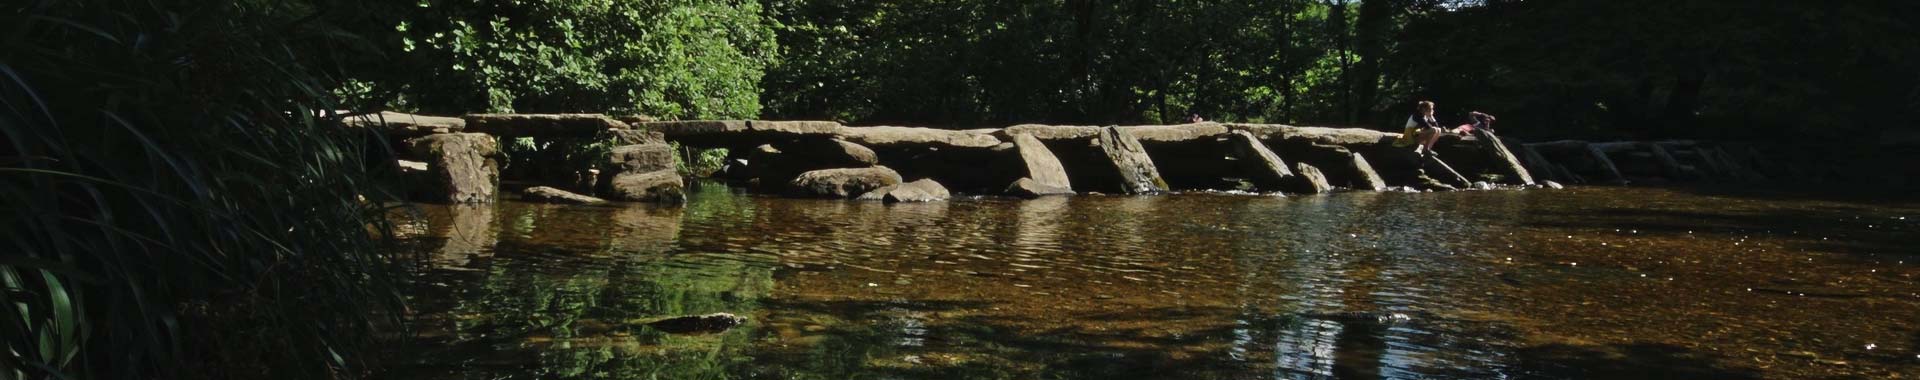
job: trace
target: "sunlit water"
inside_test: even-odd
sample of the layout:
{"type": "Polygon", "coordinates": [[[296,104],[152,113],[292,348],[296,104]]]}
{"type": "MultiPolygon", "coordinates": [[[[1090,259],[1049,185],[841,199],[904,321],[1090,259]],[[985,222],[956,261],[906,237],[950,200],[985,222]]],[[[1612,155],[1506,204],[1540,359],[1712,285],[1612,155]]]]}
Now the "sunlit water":
{"type": "Polygon", "coordinates": [[[613,378],[618,379],[1064,379],[1917,378],[1920,371],[1920,203],[1823,201],[1668,190],[1615,188],[1437,193],[1349,193],[1289,198],[1203,194],[1139,197],[1080,196],[1034,200],[974,199],[911,205],[784,199],[737,194],[721,186],[701,186],[684,207],[503,204],[473,208],[423,207],[424,218],[407,226],[433,258],[428,284],[413,294],[418,342],[398,350],[388,377],[451,379],[613,378]],[[747,316],[750,323],[716,335],[669,335],[642,325],[661,318],[720,312],[747,316]]]}

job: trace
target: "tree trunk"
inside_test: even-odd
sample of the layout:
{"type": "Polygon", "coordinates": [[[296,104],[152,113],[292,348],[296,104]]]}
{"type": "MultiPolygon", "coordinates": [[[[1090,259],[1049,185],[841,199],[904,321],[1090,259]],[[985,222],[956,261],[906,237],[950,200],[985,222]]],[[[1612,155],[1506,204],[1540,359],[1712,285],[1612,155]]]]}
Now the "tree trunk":
{"type": "Polygon", "coordinates": [[[1376,102],[1376,97],[1380,84],[1382,61],[1386,57],[1396,9],[1401,5],[1397,1],[1381,0],[1361,1],[1355,32],[1356,47],[1360,60],[1354,70],[1352,87],[1354,92],[1348,112],[1348,123],[1357,122],[1360,115],[1370,113],[1376,102]]]}

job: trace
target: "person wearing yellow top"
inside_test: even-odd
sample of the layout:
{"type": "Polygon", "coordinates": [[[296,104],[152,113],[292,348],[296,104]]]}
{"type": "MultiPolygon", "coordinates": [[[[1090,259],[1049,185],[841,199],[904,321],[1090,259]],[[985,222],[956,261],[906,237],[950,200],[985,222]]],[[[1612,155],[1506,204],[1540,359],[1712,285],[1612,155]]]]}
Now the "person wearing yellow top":
{"type": "Polygon", "coordinates": [[[1444,132],[1434,115],[1436,106],[1432,101],[1421,101],[1416,104],[1416,111],[1409,118],[1400,137],[1394,141],[1393,145],[1397,147],[1415,147],[1415,153],[1421,156],[1428,156],[1433,154],[1433,146],[1444,132]]]}

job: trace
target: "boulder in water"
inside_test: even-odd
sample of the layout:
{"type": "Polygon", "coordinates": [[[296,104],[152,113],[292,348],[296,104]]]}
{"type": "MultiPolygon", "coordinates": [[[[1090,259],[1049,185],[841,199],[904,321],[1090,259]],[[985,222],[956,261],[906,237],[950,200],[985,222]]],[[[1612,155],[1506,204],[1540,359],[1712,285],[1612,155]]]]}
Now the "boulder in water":
{"type": "Polygon", "coordinates": [[[1072,193],[1072,185],[1070,179],[1058,157],[1036,137],[1026,134],[1010,135],[1012,149],[1019,161],[1017,172],[1026,179],[1032,181],[1050,191],[1072,193]]]}
{"type": "Polygon", "coordinates": [[[951,196],[950,192],[942,185],[931,179],[922,179],[917,181],[884,187],[866,193],[857,198],[861,200],[882,201],[889,203],[910,202],[928,202],[948,200],[951,196]]]}
{"type": "Polygon", "coordinates": [[[902,183],[902,177],[893,170],[883,166],[865,168],[824,169],[805,172],[800,174],[788,184],[797,195],[811,197],[824,197],[845,199],[870,192],[877,189],[902,183]]]}
{"type": "Polygon", "coordinates": [[[1554,181],[1541,181],[1540,184],[1542,186],[1549,189],[1564,189],[1564,185],[1554,181]]]}
{"type": "Polygon", "coordinates": [[[1295,174],[1292,183],[1289,187],[1288,191],[1311,194],[1325,193],[1331,191],[1332,187],[1325,176],[1318,168],[1303,162],[1296,162],[1293,170],[1295,174]]]}
{"type": "Polygon", "coordinates": [[[426,160],[428,164],[427,183],[432,188],[428,196],[430,201],[459,204],[492,202],[499,182],[499,167],[496,159],[500,153],[497,140],[492,136],[476,133],[450,133],[432,135],[408,140],[409,149],[414,155],[426,160]]]}
{"type": "Polygon", "coordinates": [[[609,192],[608,196],[616,200],[638,202],[679,203],[685,200],[683,179],[673,168],[648,172],[626,172],[614,176],[609,184],[609,192]]]}

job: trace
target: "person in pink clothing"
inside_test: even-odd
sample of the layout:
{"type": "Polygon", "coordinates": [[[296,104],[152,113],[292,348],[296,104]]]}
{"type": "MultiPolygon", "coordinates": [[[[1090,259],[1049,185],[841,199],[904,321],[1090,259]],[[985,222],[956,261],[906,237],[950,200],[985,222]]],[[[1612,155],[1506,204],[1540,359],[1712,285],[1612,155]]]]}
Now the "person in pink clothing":
{"type": "Polygon", "coordinates": [[[1473,111],[1469,113],[1469,118],[1474,122],[1471,124],[1464,124],[1453,129],[1454,133],[1464,136],[1470,134],[1477,129],[1489,132],[1494,132],[1492,125],[1496,118],[1491,115],[1477,111],[1473,111]]]}

